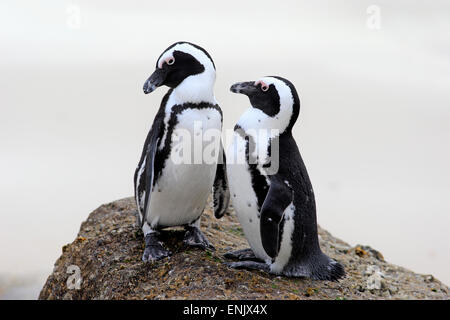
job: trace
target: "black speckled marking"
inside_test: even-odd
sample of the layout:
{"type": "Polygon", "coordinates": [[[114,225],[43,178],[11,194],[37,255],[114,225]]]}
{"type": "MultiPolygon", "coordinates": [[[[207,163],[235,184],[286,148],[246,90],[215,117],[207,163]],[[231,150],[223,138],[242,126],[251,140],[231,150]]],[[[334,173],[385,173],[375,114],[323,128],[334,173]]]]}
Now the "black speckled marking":
{"type": "Polygon", "coordinates": [[[174,105],[172,108],[172,112],[168,122],[167,128],[164,129],[168,131],[164,142],[164,147],[160,150],[158,150],[157,156],[155,160],[155,175],[154,186],[159,177],[160,177],[165,166],[165,162],[169,157],[171,151],[172,137],[173,132],[175,128],[178,123],[178,115],[184,111],[188,109],[198,109],[198,110],[211,108],[217,110],[220,114],[222,120],[222,112],[219,106],[208,103],[202,103],[196,104],[188,103],[181,105],[174,105]]]}
{"type": "MultiPolygon", "coordinates": [[[[280,77],[275,77],[285,83],[290,88],[294,99],[293,104],[293,113],[287,128],[279,137],[279,169],[276,174],[267,176],[270,182],[270,186],[275,185],[281,186],[285,184],[293,191],[292,200],[295,209],[291,221],[295,225],[291,236],[292,244],[291,255],[288,262],[284,267],[282,273],[288,276],[301,277],[323,280],[336,280],[341,278],[346,274],[342,265],[324,254],[320,249],[317,230],[316,209],[314,194],[311,182],[291,130],[299,115],[300,105],[300,100],[293,84],[287,80],[280,77]]],[[[256,168],[249,165],[252,179],[252,186],[258,198],[258,203],[262,204],[267,194],[265,187],[268,181],[260,182],[262,173],[256,168]]],[[[265,219],[271,218],[266,225],[270,227],[270,224],[276,216],[270,215],[270,207],[278,205],[277,202],[288,203],[284,198],[285,192],[278,191],[273,193],[269,202],[269,216],[265,213],[259,217],[265,219]],[[284,197],[277,197],[278,193],[284,197]]],[[[282,239],[282,232],[287,219],[282,218],[276,234],[269,230],[272,238],[282,239]]],[[[247,157],[248,155],[249,139],[237,124],[235,130],[241,137],[247,141],[247,157]]],[[[280,251],[281,240],[277,243],[279,247],[274,247],[275,241],[271,244],[269,240],[267,244],[270,252],[280,251]]],[[[278,216],[281,211],[278,209],[278,216]]]]}
{"type": "Polygon", "coordinates": [[[236,133],[240,135],[246,142],[246,148],[245,152],[246,158],[247,163],[251,177],[252,186],[257,198],[258,212],[260,210],[268,192],[269,188],[266,177],[262,174],[258,168],[257,164],[256,159],[251,158],[251,154],[253,154],[255,144],[252,137],[245,134],[244,130],[237,124],[234,129],[236,133]]]}
{"type": "MultiPolygon", "coordinates": [[[[139,183],[137,193],[135,196],[137,205],[140,205],[144,191],[148,192],[152,192],[154,187],[162,174],[164,168],[171,151],[172,135],[175,127],[178,123],[178,115],[188,109],[204,109],[211,108],[217,110],[220,114],[222,120],[222,112],[219,106],[207,103],[175,105],[172,108],[172,112],[166,128],[164,123],[165,109],[168,99],[172,92],[172,88],[164,97],[159,110],[156,116],[153,124],[146,138],[140,160],[134,175],[134,179],[135,191],[138,182],[139,183]],[[145,158],[151,148],[156,148],[158,149],[156,153],[153,165],[153,186],[147,186],[146,179],[150,173],[148,170],[144,169],[139,182],[137,181],[138,173],[143,164],[145,158]],[[164,143],[164,147],[159,151],[159,147],[162,142],[161,140],[166,130],[167,132],[164,143]]],[[[144,212],[145,205],[140,207],[141,212],[144,212]]]]}

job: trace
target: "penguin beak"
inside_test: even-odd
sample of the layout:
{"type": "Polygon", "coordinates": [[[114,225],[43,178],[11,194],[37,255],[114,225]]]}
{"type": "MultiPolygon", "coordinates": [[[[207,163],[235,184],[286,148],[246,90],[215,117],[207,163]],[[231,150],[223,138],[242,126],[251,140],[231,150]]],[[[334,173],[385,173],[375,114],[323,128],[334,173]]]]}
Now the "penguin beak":
{"type": "Polygon", "coordinates": [[[144,84],[143,89],[144,93],[147,94],[152,92],[158,87],[164,84],[165,81],[167,76],[167,70],[163,69],[157,68],[153,73],[146,81],[144,84]]]}
{"type": "Polygon", "coordinates": [[[257,92],[257,88],[254,84],[255,82],[253,81],[249,81],[251,82],[241,82],[233,84],[230,88],[230,91],[234,93],[239,93],[244,94],[248,96],[250,96],[257,92]]]}

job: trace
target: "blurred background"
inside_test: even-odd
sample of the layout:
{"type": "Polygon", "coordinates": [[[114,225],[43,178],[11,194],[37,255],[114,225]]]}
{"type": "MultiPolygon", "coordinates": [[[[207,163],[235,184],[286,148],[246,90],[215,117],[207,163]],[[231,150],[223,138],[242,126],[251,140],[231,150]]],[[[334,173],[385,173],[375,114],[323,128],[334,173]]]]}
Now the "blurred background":
{"type": "Polygon", "coordinates": [[[96,0],[48,0],[42,1],[2,0],[0,7],[0,298],[36,298],[63,245],[74,240],[81,222],[100,204],[133,195],[132,178],[146,136],[166,89],[160,88],[150,95],[143,95],[142,85],[153,70],[157,58],[170,44],[182,40],[198,43],[211,54],[217,67],[216,97],[224,112],[224,129],[230,129],[249,105],[246,97],[229,93],[229,86],[236,81],[253,80],[266,75],[280,75],[292,81],[301,95],[301,113],[294,132],[315,189],[319,224],[351,245],[367,244],[380,251],[388,261],[420,273],[431,274],[450,285],[450,3],[446,1],[405,0],[287,1],[180,1],[160,2],[96,0]]]}

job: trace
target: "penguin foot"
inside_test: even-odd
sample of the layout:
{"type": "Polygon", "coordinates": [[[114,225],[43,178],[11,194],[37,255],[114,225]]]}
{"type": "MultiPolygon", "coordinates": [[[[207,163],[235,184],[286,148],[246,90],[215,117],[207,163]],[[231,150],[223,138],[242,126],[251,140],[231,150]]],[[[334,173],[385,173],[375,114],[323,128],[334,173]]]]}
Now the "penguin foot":
{"type": "Polygon", "coordinates": [[[162,243],[158,238],[159,233],[155,232],[151,233],[150,233],[145,236],[145,248],[144,253],[141,259],[145,262],[151,262],[163,259],[163,258],[168,257],[172,255],[172,252],[164,248],[162,243]]]}
{"type": "Polygon", "coordinates": [[[200,248],[204,250],[209,249],[207,250],[215,251],[215,247],[209,242],[205,236],[198,227],[194,226],[188,226],[184,228],[187,230],[184,238],[183,243],[188,246],[196,247],[200,248]]]}
{"type": "Polygon", "coordinates": [[[242,261],[245,260],[255,261],[262,262],[262,260],[256,257],[252,249],[250,248],[246,248],[248,249],[243,249],[234,251],[230,251],[224,254],[224,257],[228,259],[233,259],[242,261]]]}
{"type": "Polygon", "coordinates": [[[238,262],[225,262],[225,266],[226,265],[231,268],[237,269],[256,270],[267,272],[271,271],[270,270],[269,265],[263,262],[247,261],[240,261],[238,262]]]}

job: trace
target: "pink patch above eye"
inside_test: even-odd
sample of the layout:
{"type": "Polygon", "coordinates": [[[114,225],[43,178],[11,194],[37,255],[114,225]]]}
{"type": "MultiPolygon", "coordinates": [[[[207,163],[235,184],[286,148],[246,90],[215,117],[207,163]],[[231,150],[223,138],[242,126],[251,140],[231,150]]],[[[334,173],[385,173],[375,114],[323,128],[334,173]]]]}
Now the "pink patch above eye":
{"type": "Polygon", "coordinates": [[[167,64],[169,64],[169,61],[173,60],[172,61],[175,59],[172,57],[167,57],[166,59],[162,60],[160,60],[158,64],[158,68],[160,68],[161,69],[164,62],[167,64]]]}
{"type": "Polygon", "coordinates": [[[259,80],[254,83],[254,84],[256,87],[259,83],[260,84],[262,89],[265,91],[267,91],[269,86],[263,81],[261,80],[259,80]]]}

